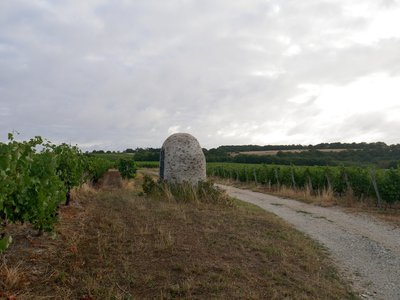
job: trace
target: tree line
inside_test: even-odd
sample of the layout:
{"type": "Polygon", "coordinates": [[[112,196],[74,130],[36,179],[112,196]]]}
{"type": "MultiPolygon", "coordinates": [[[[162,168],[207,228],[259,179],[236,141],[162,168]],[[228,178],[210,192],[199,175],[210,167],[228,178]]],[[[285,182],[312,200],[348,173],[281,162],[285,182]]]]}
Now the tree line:
{"type": "MultiPolygon", "coordinates": [[[[207,162],[224,162],[247,163],[257,163],[287,165],[314,166],[343,166],[374,165],[379,168],[396,168],[400,161],[400,144],[388,145],[382,142],[370,143],[323,143],[315,145],[267,145],[263,146],[253,145],[240,145],[222,146],[210,149],[203,149],[207,162]],[[278,151],[276,155],[255,155],[241,153],[250,151],[278,151]],[[285,150],[301,150],[301,152],[285,152],[285,150]],[[342,150],[340,151],[325,152],[319,150],[329,150],[342,150]]],[[[137,148],[135,149],[128,149],[122,152],[131,154],[136,161],[159,161],[160,148],[137,148]]]]}

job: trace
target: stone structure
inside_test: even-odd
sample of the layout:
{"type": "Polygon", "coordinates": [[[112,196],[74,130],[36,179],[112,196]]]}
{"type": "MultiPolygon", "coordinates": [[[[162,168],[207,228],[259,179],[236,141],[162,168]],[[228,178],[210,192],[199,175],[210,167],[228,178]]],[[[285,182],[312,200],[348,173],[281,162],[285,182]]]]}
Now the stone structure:
{"type": "Polygon", "coordinates": [[[177,133],[168,137],[165,141],[161,149],[160,160],[160,178],[169,183],[180,183],[187,182],[194,185],[201,181],[206,181],[206,161],[200,145],[196,138],[189,134],[185,133],[177,133]]]}

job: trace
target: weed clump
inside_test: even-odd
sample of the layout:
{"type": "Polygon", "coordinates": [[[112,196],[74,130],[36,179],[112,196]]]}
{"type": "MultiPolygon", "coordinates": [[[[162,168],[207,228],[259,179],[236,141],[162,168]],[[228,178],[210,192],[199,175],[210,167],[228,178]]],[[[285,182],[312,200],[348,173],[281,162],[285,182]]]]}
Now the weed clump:
{"type": "Polygon", "coordinates": [[[146,174],[145,174],[143,178],[143,182],[142,187],[144,193],[148,195],[150,195],[155,194],[158,188],[156,183],[153,179],[153,178],[146,174]]]}
{"type": "Polygon", "coordinates": [[[186,182],[179,184],[170,184],[165,181],[161,180],[156,181],[148,175],[145,175],[142,187],[145,194],[149,196],[170,201],[183,202],[188,202],[218,204],[226,206],[233,206],[233,200],[221,189],[215,186],[213,182],[209,181],[201,181],[196,186],[186,182]]]}

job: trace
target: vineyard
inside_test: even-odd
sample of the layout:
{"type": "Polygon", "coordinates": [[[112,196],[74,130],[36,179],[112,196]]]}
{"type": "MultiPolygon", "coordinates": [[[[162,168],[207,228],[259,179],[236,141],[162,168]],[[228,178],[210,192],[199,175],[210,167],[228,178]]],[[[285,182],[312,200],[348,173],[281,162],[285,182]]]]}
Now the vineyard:
{"type": "MultiPolygon", "coordinates": [[[[19,222],[24,223],[30,223],[40,232],[52,230],[56,220],[58,207],[62,203],[69,204],[71,190],[85,182],[96,183],[108,169],[118,167],[124,177],[133,177],[136,171],[136,167],[147,168],[158,168],[158,162],[138,162],[136,166],[131,157],[102,157],[84,154],[77,147],[65,144],[55,145],[38,137],[18,143],[10,133],[8,143],[0,143],[0,219],[3,225],[19,222]]],[[[350,194],[360,200],[367,198],[375,198],[378,206],[383,203],[392,204],[400,200],[400,169],[377,169],[362,167],[287,166],[258,164],[219,163],[207,163],[207,170],[208,175],[235,180],[242,182],[252,182],[267,186],[272,189],[284,186],[294,189],[307,189],[315,194],[325,191],[332,191],[337,197],[350,194]]]]}
{"type": "MultiPolygon", "coordinates": [[[[236,180],[242,182],[251,182],[269,187],[271,189],[276,189],[283,186],[295,189],[308,189],[311,193],[318,194],[324,191],[331,191],[334,195],[339,197],[347,195],[355,196],[358,200],[362,200],[366,198],[374,198],[379,207],[383,202],[387,204],[393,204],[400,201],[400,168],[384,169],[379,169],[364,167],[336,167],[306,166],[296,166],[257,164],[221,163],[209,162],[207,165],[207,172],[208,176],[215,176],[226,179],[236,180]]],[[[158,168],[160,163],[151,161],[137,162],[137,166],[143,168],[158,168]]]]}
{"type": "Polygon", "coordinates": [[[159,168],[159,162],[157,161],[137,161],[136,163],[139,168],[159,168]]]}
{"type": "Polygon", "coordinates": [[[106,159],[84,155],[77,147],[65,144],[55,145],[44,140],[40,137],[36,137],[28,141],[17,142],[12,135],[8,135],[8,143],[0,143],[0,235],[0,251],[7,246],[6,242],[10,240],[3,232],[5,226],[10,223],[30,223],[40,234],[44,231],[52,231],[57,218],[57,211],[61,203],[69,204],[72,189],[86,182],[95,184],[109,168],[118,166],[125,177],[132,177],[136,169],[133,161],[121,160],[117,163],[106,159]]]}
{"type": "Polygon", "coordinates": [[[382,169],[375,170],[364,167],[344,167],[296,166],[282,166],[276,165],[254,164],[220,163],[207,163],[207,175],[213,176],[245,182],[253,182],[267,186],[271,189],[283,186],[289,187],[295,189],[309,189],[312,193],[317,194],[325,190],[331,191],[337,196],[343,196],[350,193],[359,200],[369,197],[375,198],[378,206],[384,202],[388,204],[392,204],[400,200],[400,168],[386,170],[382,169]]]}

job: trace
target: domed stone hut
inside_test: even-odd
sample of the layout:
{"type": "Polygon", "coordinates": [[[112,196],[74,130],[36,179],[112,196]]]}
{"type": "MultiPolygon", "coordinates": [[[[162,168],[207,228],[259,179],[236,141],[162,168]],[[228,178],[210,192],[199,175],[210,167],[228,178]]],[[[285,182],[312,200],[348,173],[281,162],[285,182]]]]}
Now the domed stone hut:
{"type": "Polygon", "coordinates": [[[204,154],[200,145],[196,138],[189,134],[185,133],[177,133],[168,137],[162,145],[160,156],[160,178],[169,183],[181,183],[186,182],[194,185],[198,184],[198,182],[206,180],[206,163],[204,154]]]}

